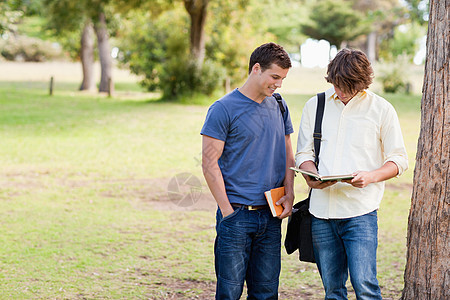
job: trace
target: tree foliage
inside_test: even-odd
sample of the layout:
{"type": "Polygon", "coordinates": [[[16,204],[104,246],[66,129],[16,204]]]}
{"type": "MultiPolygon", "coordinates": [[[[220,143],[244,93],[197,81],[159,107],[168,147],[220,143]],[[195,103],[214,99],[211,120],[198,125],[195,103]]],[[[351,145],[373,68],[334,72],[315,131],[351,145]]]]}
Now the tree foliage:
{"type": "Polygon", "coordinates": [[[311,37],[318,40],[323,39],[327,40],[330,44],[340,48],[343,42],[351,41],[364,34],[369,32],[368,24],[364,22],[364,16],[351,8],[352,3],[348,1],[336,0],[325,0],[316,3],[311,10],[310,17],[310,22],[301,26],[302,32],[311,37]]]}
{"type": "Polygon", "coordinates": [[[165,98],[173,98],[188,93],[203,93],[210,94],[215,90],[223,85],[223,78],[228,78],[231,86],[239,83],[246,75],[246,67],[249,55],[256,45],[268,41],[267,28],[261,19],[251,25],[246,19],[249,15],[261,15],[258,7],[250,2],[235,0],[221,1],[215,0],[208,3],[208,17],[205,26],[205,61],[201,66],[191,54],[190,35],[190,18],[181,2],[175,3],[171,9],[156,16],[136,10],[130,13],[123,25],[118,38],[121,42],[121,55],[122,63],[130,67],[133,73],[145,76],[142,84],[150,90],[162,90],[165,98]]]}
{"type": "Polygon", "coordinates": [[[221,74],[221,69],[207,59],[202,69],[191,58],[189,44],[188,17],[184,14],[180,14],[181,7],[177,8],[163,13],[156,19],[149,18],[149,14],[132,13],[132,18],[128,19],[120,34],[119,38],[122,42],[121,47],[122,51],[121,56],[122,63],[128,66],[133,73],[143,76],[142,85],[151,91],[161,90],[165,98],[173,98],[188,93],[201,93],[210,94],[220,82],[221,74]],[[176,27],[180,30],[172,30],[176,27]]]}
{"type": "Polygon", "coordinates": [[[69,53],[72,58],[78,59],[80,52],[80,37],[86,23],[91,22],[95,25],[98,21],[102,13],[106,14],[106,19],[109,35],[114,36],[121,23],[119,15],[115,9],[112,0],[96,0],[92,1],[86,0],[73,1],[67,0],[42,0],[45,7],[45,16],[47,20],[47,28],[53,31],[63,46],[69,53]]]}
{"type": "Polygon", "coordinates": [[[392,38],[383,40],[381,44],[380,51],[380,57],[388,61],[392,61],[396,60],[399,56],[404,55],[408,56],[409,62],[412,62],[413,59],[420,46],[420,42],[422,38],[426,33],[426,28],[416,23],[412,23],[408,24],[405,24],[400,27],[394,28],[392,38]]]}
{"type": "Polygon", "coordinates": [[[429,13],[429,0],[403,0],[407,3],[408,11],[408,16],[411,21],[419,23],[421,25],[425,25],[428,23],[429,13]]]}
{"type": "Polygon", "coordinates": [[[17,31],[17,24],[22,16],[23,16],[23,11],[19,10],[18,10],[8,1],[3,1],[1,2],[0,3],[0,35],[4,35],[3,34],[12,32],[13,33],[17,31]]]}
{"type": "Polygon", "coordinates": [[[264,15],[267,11],[267,7],[259,5],[259,0],[251,0],[247,2],[241,0],[215,1],[210,3],[210,11],[211,17],[207,25],[206,53],[207,57],[224,67],[231,86],[239,85],[247,76],[247,69],[249,56],[256,46],[269,41],[276,41],[276,37],[268,31],[269,24],[263,18],[254,18],[252,22],[248,22],[248,18],[252,16],[259,16],[264,15]]]}
{"type": "Polygon", "coordinates": [[[270,20],[274,20],[267,24],[268,28],[267,29],[285,49],[291,52],[298,52],[300,46],[306,39],[306,37],[301,30],[302,21],[303,23],[307,18],[309,11],[306,0],[287,0],[283,1],[271,0],[264,0],[259,2],[265,11],[270,13],[270,20]]]}

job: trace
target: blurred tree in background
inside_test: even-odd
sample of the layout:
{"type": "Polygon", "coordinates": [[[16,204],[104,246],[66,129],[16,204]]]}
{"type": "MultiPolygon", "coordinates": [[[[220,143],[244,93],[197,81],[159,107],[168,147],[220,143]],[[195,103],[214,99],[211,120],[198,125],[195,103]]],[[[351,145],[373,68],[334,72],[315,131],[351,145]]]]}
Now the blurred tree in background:
{"type": "Polygon", "coordinates": [[[419,23],[421,25],[426,25],[428,24],[429,14],[429,4],[430,6],[429,0],[405,0],[403,1],[407,3],[408,14],[408,18],[413,22],[419,23]]]}
{"type": "Polygon", "coordinates": [[[348,46],[363,49],[372,61],[396,61],[405,55],[411,61],[426,30],[428,14],[428,1],[420,0],[287,0],[283,1],[267,0],[97,0],[90,1],[45,0],[0,0],[0,52],[8,59],[16,60],[22,56],[33,57],[37,60],[51,59],[48,49],[52,48],[43,42],[41,47],[29,46],[39,39],[59,43],[73,60],[81,59],[84,75],[80,89],[92,89],[95,81],[92,77],[92,67],[98,56],[102,70],[99,91],[109,91],[112,87],[111,60],[111,48],[116,46],[115,53],[121,65],[129,68],[134,73],[143,76],[142,85],[152,91],[161,91],[165,98],[175,98],[183,94],[211,94],[216,90],[224,88],[228,90],[241,83],[245,77],[249,54],[259,44],[270,41],[278,42],[290,52],[299,54],[300,48],[307,38],[326,40],[338,48],[348,46]],[[31,36],[37,40],[11,47],[17,44],[11,36],[31,36]],[[27,53],[26,48],[41,49],[32,53],[27,53]],[[20,28],[26,28],[24,33],[20,33],[20,28]]]}
{"type": "Polygon", "coordinates": [[[83,70],[83,80],[80,89],[85,90],[93,89],[93,77],[94,45],[92,33],[96,32],[98,52],[101,68],[101,75],[99,88],[99,92],[112,92],[112,66],[111,49],[109,39],[114,23],[114,12],[111,4],[112,0],[81,0],[77,1],[61,0],[44,0],[43,4],[47,12],[48,23],[47,26],[55,31],[55,34],[62,36],[72,33],[76,33],[80,37],[79,42],[75,44],[79,46],[79,56],[81,59],[83,70]]]}
{"type": "Polygon", "coordinates": [[[263,13],[267,14],[270,21],[267,23],[269,33],[276,37],[278,43],[282,44],[287,51],[291,52],[295,52],[299,51],[300,45],[304,43],[307,37],[301,30],[301,24],[307,20],[310,10],[307,4],[312,0],[287,0],[283,1],[271,0],[264,0],[259,3],[263,3],[263,13]]]}
{"type": "Polygon", "coordinates": [[[362,13],[352,9],[350,1],[338,0],[325,0],[323,1],[319,1],[312,6],[309,16],[310,22],[302,25],[301,26],[303,33],[317,40],[324,39],[328,41],[332,45],[339,49],[346,47],[348,42],[354,40],[358,37],[369,32],[369,27],[362,13]]]}
{"type": "Polygon", "coordinates": [[[19,21],[23,14],[23,11],[18,10],[14,9],[9,1],[3,1],[1,2],[0,3],[0,35],[2,35],[7,34],[11,32],[15,32],[17,29],[17,25],[19,21]]]}

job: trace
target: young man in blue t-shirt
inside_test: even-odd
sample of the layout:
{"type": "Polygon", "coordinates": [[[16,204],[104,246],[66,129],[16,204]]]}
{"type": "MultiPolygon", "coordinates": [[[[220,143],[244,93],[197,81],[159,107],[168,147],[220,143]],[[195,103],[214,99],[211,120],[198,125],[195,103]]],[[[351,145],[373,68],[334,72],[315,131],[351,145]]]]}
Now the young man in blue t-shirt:
{"type": "Polygon", "coordinates": [[[242,293],[244,281],[247,282],[249,299],[277,299],[279,278],[281,263],[281,220],[291,214],[294,197],[293,185],[294,173],[289,168],[295,165],[290,137],[293,130],[288,109],[283,99],[284,114],[276,100],[272,95],[281,85],[291,66],[289,57],[282,47],[273,43],[266,43],[255,49],[250,58],[248,79],[242,87],[234,90],[211,105],[201,132],[203,137],[202,156],[203,172],[208,185],[218,205],[217,216],[215,250],[215,267],[217,279],[216,299],[239,299],[242,293]],[[285,208],[278,218],[273,217],[263,192],[281,186],[285,187],[286,195],[277,202],[285,208]]]}

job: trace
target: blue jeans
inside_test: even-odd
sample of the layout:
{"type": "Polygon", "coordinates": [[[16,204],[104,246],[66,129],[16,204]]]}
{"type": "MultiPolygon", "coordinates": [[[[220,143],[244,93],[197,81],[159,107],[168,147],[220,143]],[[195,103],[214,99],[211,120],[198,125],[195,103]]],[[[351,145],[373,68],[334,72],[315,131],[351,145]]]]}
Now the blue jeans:
{"type": "Polygon", "coordinates": [[[322,280],[326,294],[325,299],[347,299],[347,290],[345,286],[349,272],[352,285],[355,291],[358,300],[373,299],[381,299],[381,292],[378,284],[376,266],[377,236],[378,227],[377,222],[377,210],[361,216],[344,219],[324,219],[312,218],[312,234],[315,258],[322,280]]]}
{"type": "Polygon", "coordinates": [[[217,235],[214,248],[215,254],[215,267],[217,280],[216,293],[216,299],[240,299],[243,290],[244,280],[247,284],[248,299],[278,299],[278,289],[281,264],[281,220],[272,216],[270,209],[254,210],[250,211],[242,207],[236,209],[232,214],[223,218],[219,208],[216,217],[217,222],[216,227],[217,235]]]}

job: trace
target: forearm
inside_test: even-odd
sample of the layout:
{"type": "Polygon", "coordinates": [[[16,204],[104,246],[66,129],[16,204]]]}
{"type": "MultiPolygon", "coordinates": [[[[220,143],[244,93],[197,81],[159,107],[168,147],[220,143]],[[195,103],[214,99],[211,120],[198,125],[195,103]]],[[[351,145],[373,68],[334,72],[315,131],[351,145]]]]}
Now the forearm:
{"type": "Polygon", "coordinates": [[[317,169],[315,163],[312,161],[306,161],[302,163],[302,164],[298,167],[307,171],[311,171],[317,173],[317,169]]]}
{"type": "Polygon", "coordinates": [[[367,172],[368,171],[358,171],[354,173],[355,177],[350,181],[345,181],[356,187],[361,188],[365,187],[372,183],[381,182],[389,179],[396,176],[399,171],[397,166],[393,161],[388,161],[381,167],[375,170],[367,172]]]}
{"type": "Polygon", "coordinates": [[[206,181],[211,192],[221,211],[223,216],[226,216],[234,211],[230,203],[227,195],[223,178],[221,170],[216,162],[203,166],[203,173],[206,181]]]}
{"type": "Polygon", "coordinates": [[[286,169],[284,183],[285,191],[287,195],[291,194],[294,195],[294,183],[295,171],[294,171],[289,168],[294,167],[295,167],[295,161],[294,157],[291,143],[290,138],[290,136],[286,136],[286,169]]]}
{"type": "Polygon", "coordinates": [[[397,166],[394,162],[390,161],[388,161],[381,167],[371,172],[373,178],[373,182],[381,182],[392,178],[396,176],[397,176],[399,171],[397,166]]]}
{"type": "Polygon", "coordinates": [[[218,161],[222,154],[224,145],[223,141],[206,136],[203,136],[202,147],[202,167],[204,176],[209,188],[221,211],[224,217],[230,214],[234,211],[230,204],[229,200],[226,193],[225,185],[222,174],[221,170],[218,164],[218,161]]]}

